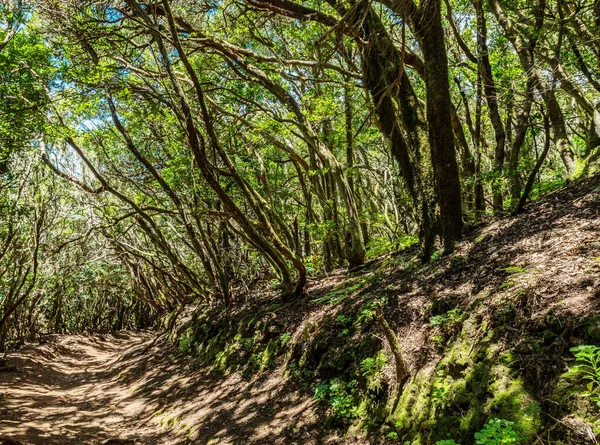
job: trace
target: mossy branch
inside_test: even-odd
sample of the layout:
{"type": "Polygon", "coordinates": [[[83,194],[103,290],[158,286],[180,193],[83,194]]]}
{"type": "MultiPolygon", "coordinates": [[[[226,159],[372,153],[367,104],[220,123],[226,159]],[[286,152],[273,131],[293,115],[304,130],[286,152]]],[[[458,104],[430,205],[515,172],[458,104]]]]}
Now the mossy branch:
{"type": "Polygon", "coordinates": [[[396,392],[399,396],[401,386],[409,375],[407,366],[402,354],[402,348],[396,335],[389,325],[383,314],[383,309],[381,304],[378,300],[376,303],[376,317],[379,325],[392,351],[395,363],[397,387],[396,392]]]}

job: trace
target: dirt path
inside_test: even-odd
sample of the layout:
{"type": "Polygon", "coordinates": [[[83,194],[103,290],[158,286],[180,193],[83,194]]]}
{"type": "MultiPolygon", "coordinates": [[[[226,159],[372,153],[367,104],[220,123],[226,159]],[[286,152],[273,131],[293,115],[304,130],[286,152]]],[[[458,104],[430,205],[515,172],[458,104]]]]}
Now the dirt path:
{"type": "Polygon", "coordinates": [[[147,408],[142,398],[133,396],[116,371],[123,357],[144,349],[153,338],[147,334],[119,333],[115,335],[99,336],[56,336],[48,344],[26,347],[9,357],[10,364],[16,366],[16,372],[0,372],[0,436],[8,436],[31,445],[101,444],[110,438],[128,439],[133,438],[144,444],[158,443],[160,436],[137,420],[144,415],[147,408]]]}
{"type": "Polygon", "coordinates": [[[172,348],[161,341],[153,344],[154,337],[149,334],[122,332],[113,335],[95,336],[55,336],[47,344],[27,346],[9,356],[9,364],[16,367],[16,372],[0,372],[0,445],[5,445],[1,438],[10,437],[26,445],[101,445],[110,439],[121,439],[110,444],[161,445],[197,445],[295,444],[312,445],[340,443],[336,435],[323,438],[314,402],[310,396],[300,395],[294,386],[287,384],[281,370],[248,380],[236,374],[225,376],[212,376],[204,371],[191,369],[183,358],[175,355],[172,348]]]}

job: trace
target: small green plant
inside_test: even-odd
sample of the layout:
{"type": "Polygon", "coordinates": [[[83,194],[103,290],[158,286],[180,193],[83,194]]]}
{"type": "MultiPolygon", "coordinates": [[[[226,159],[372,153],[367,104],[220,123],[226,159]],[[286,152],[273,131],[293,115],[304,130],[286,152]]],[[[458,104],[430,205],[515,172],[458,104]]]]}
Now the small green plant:
{"type": "Polygon", "coordinates": [[[465,262],[465,260],[463,256],[457,255],[451,258],[451,262],[452,266],[457,268],[463,266],[465,262]]]}
{"type": "Polygon", "coordinates": [[[465,315],[460,308],[455,308],[443,314],[430,317],[429,321],[430,325],[437,328],[432,333],[433,334],[431,341],[440,348],[444,346],[448,340],[458,333],[460,327],[465,317],[465,315]]]}
{"type": "Polygon", "coordinates": [[[447,324],[454,324],[462,322],[464,315],[460,308],[454,308],[446,313],[439,315],[430,317],[429,321],[431,326],[443,326],[447,324]]]}
{"type": "Polygon", "coordinates": [[[344,423],[351,423],[358,415],[358,399],[356,394],[358,383],[355,379],[349,382],[336,378],[326,382],[322,382],[316,385],[315,390],[314,399],[320,402],[328,405],[330,419],[344,423]]]}
{"type": "Polygon", "coordinates": [[[290,361],[287,366],[288,369],[292,377],[299,379],[308,379],[312,377],[311,371],[299,365],[298,362],[294,361],[290,361]]]}
{"type": "Polygon", "coordinates": [[[387,359],[384,351],[380,350],[376,356],[363,359],[360,364],[362,374],[367,380],[367,387],[371,390],[377,390],[381,388],[382,382],[382,370],[386,363],[387,359]]]}
{"type": "Polygon", "coordinates": [[[367,303],[362,306],[356,320],[356,324],[359,326],[370,321],[375,317],[376,311],[376,302],[372,301],[367,303]]]}
{"type": "Polygon", "coordinates": [[[254,349],[255,343],[254,338],[250,337],[241,337],[243,338],[239,338],[238,343],[241,349],[242,349],[246,351],[250,351],[254,349]]]}
{"type": "Polygon", "coordinates": [[[505,301],[498,311],[497,314],[498,319],[502,321],[507,322],[515,316],[516,308],[513,302],[509,301],[505,301]]]}
{"type": "Polygon", "coordinates": [[[398,441],[399,437],[398,433],[394,431],[392,431],[388,433],[386,437],[387,437],[387,439],[394,441],[398,441]]]}
{"type": "Polygon", "coordinates": [[[525,267],[519,266],[510,266],[504,269],[504,271],[508,274],[515,274],[522,273],[526,270],[525,267]]]}
{"type": "Polygon", "coordinates": [[[506,282],[505,282],[500,285],[500,289],[504,289],[508,288],[513,287],[516,283],[512,281],[508,281],[506,282]]]}
{"type": "Polygon", "coordinates": [[[288,344],[291,340],[292,339],[292,335],[289,333],[285,333],[281,334],[279,339],[282,346],[284,346],[288,344]]]}
{"type": "Polygon", "coordinates": [[[329,382],[325,381],[317,384],[316,384],[315,388],[315,392],[313,397],[317,402],[321,402],[326,401],[329,391],[329,382]]]}
{"type": "Polygon", "coordinates": [[[339,303],[344,300],[355,295],[365,284],[364,280],[347,286],[348,283],[343,283],[335,289],[329,292],[323,296],[312,300],[316,303],[325,304],[335,304],[339,303]]]}
{"type": "Polygon", "coordinates": [[[367,253],[367,258],[375,258],[391,252],[404,250],[416,244],[419,242],[418,237],[407,235],[405,235],[394,241],[391,241],[386,238],[377,238],[369,242],[366,247],[367,253]]]}
{"type": "Polygon", "coordinates": [[[519,443],[519,437],[513,427],[514,423],[504,419],[493,418],[488,421],[481,431],[475,433],[476,445],[507,445],[519,443]]]}
{"type": "Polygon", "coordinates": [[[600,347],[593,345],[582,345],[570,349],[574,354],[576,361],[576,365],[570,368],[570,372],[581,377],[584,380],[588,381],[585,392],[581,396],[590,397],[600,408],[600,347]]]}
{"type": "Polygon", "coordinates": [[[487,234],[482,234],[475,240],[475,244],[479,244],[483,242],[488,236],[487,234]]]}
{"type": "Polygon", "coordinates": [[[459,445],[454,440],[450,439],[446,439],[446,440],[437,441],[436,444],[437,445],[459,445]]]}
{"type": "Polygon", "coordinates": [[[446,403],[446,388],[444,387],[439,387],[437,388],[433,388],[431,396],[432,402],[433,405],[437,407],[438,406],[443,407],[446,403]]]}
{"type": "Polygon", "coordinates": [[[441,255],[441,253],[438,249],[438,251],[436,251],[431,255],[430,260],[432,262],[436,262],[440,259],[441,255]]]}
{"type": "Polygon", "coordinates": [[[345,326],[351,323],[352,322],[352,318],[344,315],[339,315],[336,317],[336,321],[342,325],[345,326]]]}
{"type": "Polygon", "coordinates": [[[186,329],[179,338],[178,343],[178,348],[180,352],[189,356],[192,354],[195,341],[192,328],[186,329]]]}
{"type": "Polygon", "coordinates": [[[444,345],[445,344],[443,336],[439,335],[435,335],[431,337],[431,339],[432,343],[436,345],[438,348],[442,348],[444,345]]]}

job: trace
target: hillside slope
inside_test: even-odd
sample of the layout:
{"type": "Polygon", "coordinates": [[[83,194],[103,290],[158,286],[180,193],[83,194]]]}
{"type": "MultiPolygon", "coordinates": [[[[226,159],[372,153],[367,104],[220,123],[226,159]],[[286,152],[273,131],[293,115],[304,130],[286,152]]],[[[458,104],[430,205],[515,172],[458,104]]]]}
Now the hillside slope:
{"type": "MultiPolygon", "coordinates": [[[[524,214],[499,220],[471,231],[454,254],[443,258],[435,254],[431,263],[422,267],[413,251],[386,256],[354,274],[339,273],[311,282],[306,297],[284,305],[270,292],[254,296],[227,318],[215,310],[199,311],[184,320],[168,341],[141,344],[122,355],[101,376],[124,390],[118,403],[142,403],[144,408],[136,412],[125,435],[145,444],[257,444],[388,443],[433,444],[446,438],[468,445],[490,418],[509,420],[520,444],[595,443],[600,433],[600,410],[590,397],[583,397],[586,383],[580,375],[566,373],[574,358],[570,348],[582,345],[600,345],[600,175],[557,191],[527,207],[524,214]],[[376,318],[376,300],[383,304],[385,318],[397,334],[410,374],[396,402],[394,361],[376,318]]],[[[33,444],[44,443],[16,424],[13,416],[10,433],[33,444]]],[[[6,385],[8,373],[1,373],[0,387],[8,401],[15,396],[13,387],[6,385]]],[[[48,419],[47,428],[57,427],[48,419]]],[[[32,376],[24,372],[22,382],[32,376]]],[[[44,410],[40,399],[36,409],[44,410]]]]}

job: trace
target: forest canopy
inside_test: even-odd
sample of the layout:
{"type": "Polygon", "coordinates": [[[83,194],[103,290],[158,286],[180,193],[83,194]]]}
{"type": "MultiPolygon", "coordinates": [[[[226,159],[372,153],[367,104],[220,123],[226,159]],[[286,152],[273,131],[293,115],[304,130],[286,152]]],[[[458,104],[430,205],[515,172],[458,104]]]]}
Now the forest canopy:
{"type": "Polygon", "coordinates": [[[497,216],[521,212],[528,200],[596,171],[600,154],[600,4],[599,0],[362,0],[38,1],[8,0],[0,8],[0,350],[44,332],[104,331],[129,327],[144,328],[194,302],[230,310],[265,281],[278,288],[284,299],[300,298],[309,278],[343,267],[356,271],[371,259],[416,244],[421,261],[452,250],[468,228],[497,216]]]}

